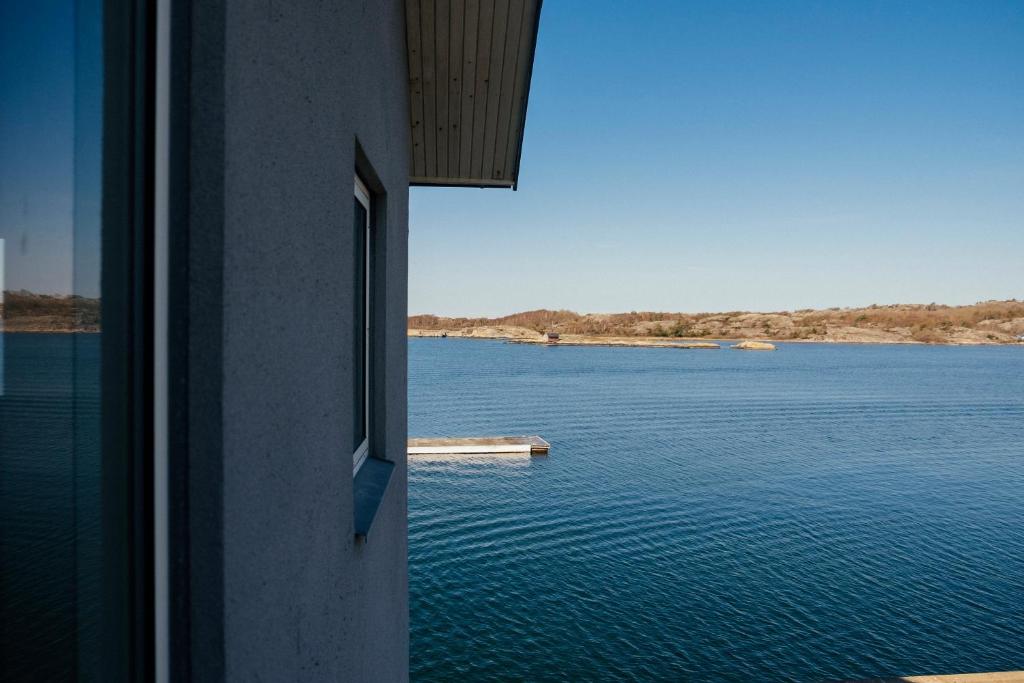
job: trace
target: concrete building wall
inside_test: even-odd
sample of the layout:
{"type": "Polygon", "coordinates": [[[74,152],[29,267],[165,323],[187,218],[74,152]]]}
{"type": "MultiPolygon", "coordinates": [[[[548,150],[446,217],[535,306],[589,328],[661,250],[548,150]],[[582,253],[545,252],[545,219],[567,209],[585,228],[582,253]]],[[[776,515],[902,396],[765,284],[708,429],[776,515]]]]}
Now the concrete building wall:
{"type": "Polygon", "coordinates": [[[406,483],[406,322],[409,131],[404,6],[400,0],[295,2],[229,0],[221,7],[194,2],[191,12],[189,325],[189,605],[191,676],[241,680],[394,681],[408,678],[406,483]],[[367,542],[356,542],[353,529],[352,404],[348,391],[355,362],[350,350],[355,299],[349,269],[353,219],[353,176],[358,166],[375,194],[375,263],[384,269],[375,290],[372,454],[398,463],[367,542]]]}

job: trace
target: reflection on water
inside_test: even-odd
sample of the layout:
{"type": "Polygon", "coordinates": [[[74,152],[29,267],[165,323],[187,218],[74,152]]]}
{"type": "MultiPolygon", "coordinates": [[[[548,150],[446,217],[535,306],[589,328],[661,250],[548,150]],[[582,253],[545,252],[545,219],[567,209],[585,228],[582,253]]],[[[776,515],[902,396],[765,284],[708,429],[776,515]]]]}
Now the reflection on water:
{"type": "Polygon", "coordinates": [[[533,458],[546,456],[534,456],[527,453],[505,453],[501,454],[417,454],[409,456],[410,465],[414,464],[417,469],[423,471],[486,471],[494,469],[509,468],[524,468],[530,466],[533,458]]]}
{"type": "Polygon", "coordinates": [[[102,556],[100,516],[99,402],[100,335],[93,334],[5,334],[3,347],[6,367],[6,391],[0,398],[0,538],[0,589],[4,618],[0,648],[5,675],[12,680],[65,680],[77,672],[95,671],[99,667],[97,633],[101,603],[100,590],[102,556]]]}
{"type": "Polygon", "coordinates": [[[409,529],[412,673],[415,681],[692,680],[805,681],[909,673],[1024,669],[1024,354],[1020,348],[786,345],[768,354],[682,352],[656,349],[548,348],[480,341],[410,339],[410,434],[539,434],[552,443],[551,455],[510,463],[503,458],[432,461],[410,458],[409,529]]]}

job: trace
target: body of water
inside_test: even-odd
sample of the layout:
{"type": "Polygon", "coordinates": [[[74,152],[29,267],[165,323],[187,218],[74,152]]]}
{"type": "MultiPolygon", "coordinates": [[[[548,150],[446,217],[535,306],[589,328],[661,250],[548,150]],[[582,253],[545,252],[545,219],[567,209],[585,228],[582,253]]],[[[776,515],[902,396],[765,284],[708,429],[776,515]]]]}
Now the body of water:
{"type": "Polygon", "coordinates": [[[3,384],[0,388],[0,601],[3,617],[0,627],[0,680],[91,680],[100,668],[99,628],[103,558],[100,492],[100,334],[38,334],[2,333],[3,384]]]}
{"type": "Polygon", "coordinates": [[[550,457],[410,458],[409,539],[412,676],[417,681],[609,680],[802,681],[908,673],[947,673],[1024,668],[1024,348],[782,344],[777,352],[531,346],[455,339],[411,339],[409,350],[410,436],[541,434],[553,444],[550,457]]]}

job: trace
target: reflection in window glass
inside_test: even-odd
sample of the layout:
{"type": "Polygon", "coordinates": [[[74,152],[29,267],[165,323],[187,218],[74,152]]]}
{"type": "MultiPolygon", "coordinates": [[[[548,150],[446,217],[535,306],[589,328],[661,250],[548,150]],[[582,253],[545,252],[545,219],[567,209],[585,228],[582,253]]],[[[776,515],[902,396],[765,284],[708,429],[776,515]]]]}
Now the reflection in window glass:
{"type": "Polygon", "coordinates": [[[352,403],[354,407],[352,428],[353,440],[352,447],[357,467],[364,455],[367,438],[367,340],[366,329],[368,317],[367,302],[368,288],[367,277],[368,213],[367,198],[357,196],[354,205],[354,221],[352,261],[353,285],[352,290],[355,294],[353,325],[352,347],[353,369],[352,403]]]}
{"type": "Polygon", "coordinates": [[[102,94],[102,27],[100,2],[0,2],[0,174],[0,287],[3,291],[0,417],[0,660],[5,680],[98,679],[102,549],[100,490],[100,241],[102,94]]]}

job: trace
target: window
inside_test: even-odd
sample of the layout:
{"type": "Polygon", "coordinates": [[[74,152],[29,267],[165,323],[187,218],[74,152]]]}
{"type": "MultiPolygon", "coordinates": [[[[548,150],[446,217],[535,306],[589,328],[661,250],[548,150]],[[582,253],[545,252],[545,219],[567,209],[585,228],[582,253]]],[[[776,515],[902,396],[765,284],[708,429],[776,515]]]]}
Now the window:
{"type": "Polygon", "coordinates": [[[370,341],[371,282],[370,263],[372,228],[371,201],[369,192],[363,182],[356,176],[354,190],[354,205],[353,260],[352,265],[354,301],[352,348],[353,369],[352,395],[353,472],[357,471],[367,457],[369,446],[369,411],[370,341]]]}
{"type": "Polygon", "coordinates": [[[151,680],[151,528],[149,430],[148,246],[150,237],[149,37],[142,29],[150,19],[147,3],[88,0],[63,0],[52,3],[3,3],[0,9],[0,79],[5,84],[0,109],[0,280],[2,386],[0,396],[0,678],[7,680],[151,680]]]}

